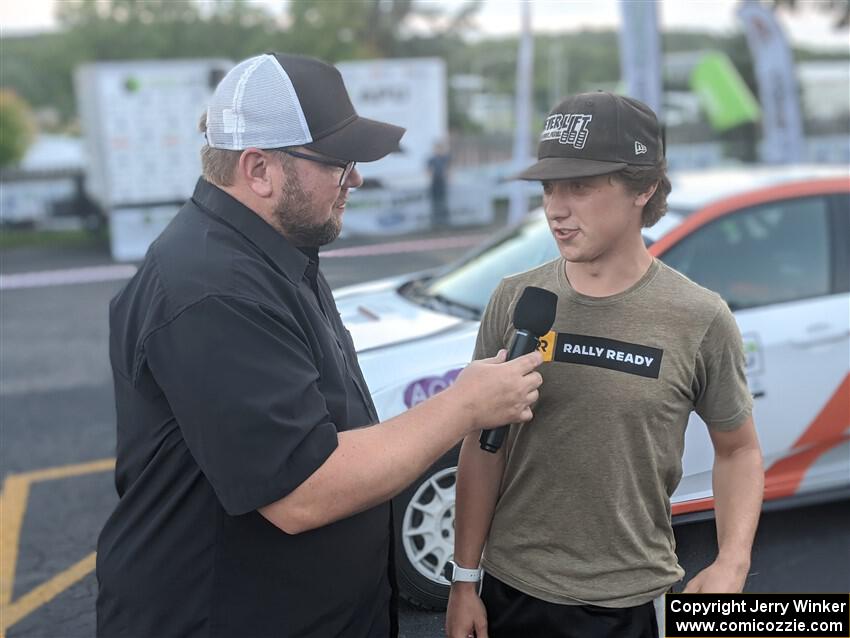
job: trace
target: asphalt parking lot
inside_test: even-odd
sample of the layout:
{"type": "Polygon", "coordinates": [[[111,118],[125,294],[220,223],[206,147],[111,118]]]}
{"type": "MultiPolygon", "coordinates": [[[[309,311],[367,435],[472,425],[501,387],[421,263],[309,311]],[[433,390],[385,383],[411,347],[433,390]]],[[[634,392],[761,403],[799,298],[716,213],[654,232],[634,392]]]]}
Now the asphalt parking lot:
{"type": "MultiPolygon", "coordinates": [[[[9,275],[112,265],[105,246],[89,245],[66,250],[22,248],[2,252],[0,268],[5,284],[0,289],[0,438],[3,484],[0,527],[0,631],[10,638],[43,636],[69,638],[94,635],[94,603],[97,587],[93,571],[96,536],[117,499],[112,481],[115,440],[111,380],[107,355],[107,302],[123,284],[120,269],[113,280],[44,285],[44,280],[11,279],[9,275]],[[9,281],[24,281],[23,285],[7,286],[9,281]]],[[[748,588],[754,591],[850,591],[850,523],[845,502],[769,514],[763,517],[748,588]]],[[[323,259],[323,268],[333,287],[437,266],[451,261],[494,229],[490,228],[413,238],[381,251],[358,250],[323,259]]],[[[715,549],[711,522],[691,524],[677,531],[684,565],[691,574],[709,561],[715,549]]],[[[402,635],[407,638],[429,638],[442,635],[443,615],[402,609],[402,635]]],[[[362,248],[363,242],[345,241],[333,248],[362,248]]]]}

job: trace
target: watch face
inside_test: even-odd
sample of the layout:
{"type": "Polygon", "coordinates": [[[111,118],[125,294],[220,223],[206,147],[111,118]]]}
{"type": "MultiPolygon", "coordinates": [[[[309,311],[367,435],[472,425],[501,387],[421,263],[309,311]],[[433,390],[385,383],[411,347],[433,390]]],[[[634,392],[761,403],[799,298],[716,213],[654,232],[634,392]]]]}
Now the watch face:
{"type": "Polygon", "coordinates": [[[454,566],[453,562],[449,561],[445,565],[443,571],[443,575],[446,580],[451,583],[452,581],[454,570],[454,566]]]}

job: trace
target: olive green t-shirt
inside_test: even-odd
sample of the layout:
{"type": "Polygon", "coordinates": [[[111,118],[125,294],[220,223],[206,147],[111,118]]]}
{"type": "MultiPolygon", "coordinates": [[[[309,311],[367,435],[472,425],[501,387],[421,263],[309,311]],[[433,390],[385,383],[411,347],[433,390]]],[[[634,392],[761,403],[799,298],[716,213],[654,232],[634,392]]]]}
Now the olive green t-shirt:
{"type": "Polygon", "coordinates": [[[526,285],[544,288],[559,295],[554,330],[545,339],[546,359],[539,369],[544,379],[531,423],[512,427],[505,443],[507,458],[500,493],[482,562],[486,572],[529,595],[554,603],[624,607],[642,604],[658,596],[684,575],[676,559],[669,500],[681,478],[685,427],[694,409],[710,428],[732,431],[751,415],[752,402],[745,378],[742,340],[734,318],[723,299],[655,259],[640,281],[622,293],[602,298],[584,296],[572,289],[566,276],[564,259],[559,258],[535,269],[503,280],[495,291],[482,318],[474,358],[490,357],[510,343],[514,333],[512,318],[515,305],[526,285]]]}

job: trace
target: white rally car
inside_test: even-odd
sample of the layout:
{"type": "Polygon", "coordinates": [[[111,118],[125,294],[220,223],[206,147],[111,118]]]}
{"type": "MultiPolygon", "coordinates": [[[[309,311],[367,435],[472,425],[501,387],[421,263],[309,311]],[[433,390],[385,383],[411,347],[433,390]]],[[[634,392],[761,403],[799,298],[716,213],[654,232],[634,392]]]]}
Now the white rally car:
{"type": "MultiPolygon", "coordinates": [[[[765,506],[789,506],[805,500],[840,498],[850,493],[850,193],[849,167],[809,167],[715,169],[674,176],[668,214],[644,235],[652,253],[693,280],[721,294],[734,312],[746,345],[748,383],[755,400],[754,416],[764,454],[766,471],[765,506]]],[[[387,420],[448,386],[470,359],[481,313],[500,278],[532,268],[558,256],[557,248],[540,210],[448,268],[337,290],[336,297],[343,319],[353,336],[363,371],[381,418],[387,420]]],[[[398,580],[403,597],[425,608],[444,608],[448,587],[441,573],[453,553],[456,449],[444,456],[430,471],[394,500],[398,580]]],[[[713,453],[706,429],[694,414],[686,435],[683,478],[673,497],[674,522],[711,515],[713,506],[711,480],[713,453]]]]}

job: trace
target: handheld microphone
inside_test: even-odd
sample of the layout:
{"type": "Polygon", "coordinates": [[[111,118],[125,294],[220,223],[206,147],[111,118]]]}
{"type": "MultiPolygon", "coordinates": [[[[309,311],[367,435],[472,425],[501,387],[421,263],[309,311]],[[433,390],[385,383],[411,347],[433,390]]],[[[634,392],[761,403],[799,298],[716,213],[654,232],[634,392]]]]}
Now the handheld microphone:
{"type": "MultiPolygon", "coordinates": [[[[550,331],[554,322],[557,303],[557,297],[553,292],[536,287],[530,286],[524,289],[514,311],[513,322],[516,332],[507,355],[508,361],[532,352],[538,347],[539,339],[550,331]]],[[[508,426],[504,425],[495,429],[482,431],[479,440],[481,449],[493,453],[497,452],[500,448],[508,431],[508,426]]]]}

